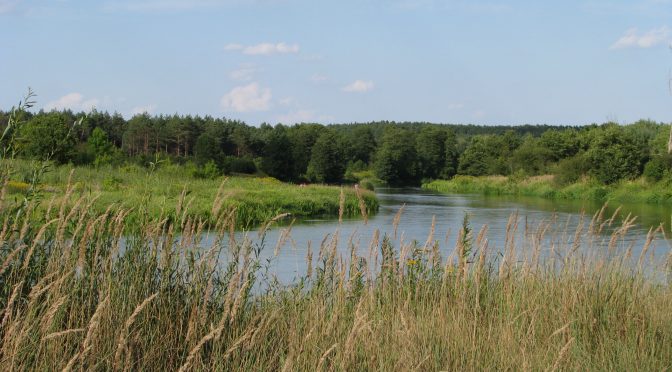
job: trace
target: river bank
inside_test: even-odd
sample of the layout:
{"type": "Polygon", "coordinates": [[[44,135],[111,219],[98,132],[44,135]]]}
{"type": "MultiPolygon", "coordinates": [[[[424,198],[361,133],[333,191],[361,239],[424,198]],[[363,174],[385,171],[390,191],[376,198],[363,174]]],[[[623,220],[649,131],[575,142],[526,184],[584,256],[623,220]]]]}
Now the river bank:
{"type": "MultiPolygon", "coordinates": [[[[137,219],[165,218],[176,220],[181,218],[180,213],[188,212],[191,217],[205,221],[209,225],[214,225],[213,208],[223,209],[235,206],[235,218],[238,228],[251,228],[267,221],[278,215],[288,213],[290,217],[299,218],[329,217],[338,219],[341,208],[341,190],[343,190],[342,212],[344,217],[353,217],[362,215],[361,198],[366,214],[375,214],[380,206],[374,193],[360,188],[359,193],[351,186],[299,185],[284,183],[270,177],[238,176],[220,177],[213,179],[195,178],[184,165],[160,165],[152,169],[135,166],[116,167],[74,167],[65,165],[51,168],[41,177],[39,187],[43,192],[43,206],[57,204],[68,191],[76,197],[96,196],[90,207],[97,212],[103,212],[108,208],[131,208],[130,218],[137,219]]],[[[30,186],[30,177],[36,165],[26,161],[14,161],[12,181],[7,185],[10,198],[24,195],[30,186]]]]}
{"type": "Polygon", "coordinates": [[[522,178],[495,176],[475,177],[467,176],[456,176],[450,180],[437,180],[422,184],[422,188],[443,193],[477,193],[485,195],[506,195],[539,197],[549,199],[572,200],[581,200],[599,202],[665,204],[672,204],[672,185],[667,181],[661,181],[657,183],[651,183],[642,178],[634,180],[623,180],[611,185],[605,185],[593,180],[585,179],[569,185],[561,186],[555,184],[551,175],[522,178]]]}

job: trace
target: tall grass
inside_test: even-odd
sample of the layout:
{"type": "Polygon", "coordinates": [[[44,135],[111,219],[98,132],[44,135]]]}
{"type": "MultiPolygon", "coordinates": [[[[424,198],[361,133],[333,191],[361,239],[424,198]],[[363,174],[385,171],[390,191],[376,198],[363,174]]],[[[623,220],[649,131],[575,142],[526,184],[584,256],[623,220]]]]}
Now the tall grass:
{"type": "Polygon", "coordinates": [[[23,204],[4,200],[0,214],[0,366],[7,370],[520,370],[670,370],[672,362],[672,289],[654,278],[660,268],[649,265],[650,246],[661,230],[652,231],[639,256],[618,247],[632,225],[631,217],[619,222],[600,213],[575,232],[552,233],[547,223],[517,239],[519,217],[513,214],[499,255],[487,237],[487,226],[479,232],[472,231],[467,218],[454,239],[456,245],[442,248],[429,225],[426,243],[403,241],[403,233],[395,236],[378,232],[365,247],[350,243],[348,252],[338,251],[339,232],[325,238],[309,256],[306,273],[293,285],[281,286],[266,278],[262,254],[265,232],[274,222],[261,226],[257,239],[235,239],[235,206],[226,203],[227,194],[220,193],[210,206],[212,229],[204,240],[206,220],[187,212],[193,205],[183,193],[174,206],[178,218],[170,219],[165,214],[128,223],[131,210],[123,207],[91,208],[96,196],[76,193],[74,182],[68,182],[60,199],[40,208],[36,199],[23,204]],[[588,250],[578,248],[577,241],[590,242],[588,250]],[[611,237],[602,235],[610,224],[614,232],[611,237]]]}

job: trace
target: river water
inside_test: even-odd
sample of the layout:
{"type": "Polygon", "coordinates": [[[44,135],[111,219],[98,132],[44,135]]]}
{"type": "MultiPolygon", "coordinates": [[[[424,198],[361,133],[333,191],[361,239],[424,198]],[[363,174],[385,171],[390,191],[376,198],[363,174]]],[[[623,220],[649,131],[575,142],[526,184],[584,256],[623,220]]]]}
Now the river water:
{"type": "MultiPolygon", "coordinates": [[[[510,226],[509,234],[517,240],[518,249],[524,250],[541,230],[545,231],[542,238],[543,255],[559,254],[564,249],[574,245],[575,231],[579,225],[586,231],[593,215],[602,208],[601,204],[576,201],[554,201],[537,198],[491,197],[473,194],[441,194],[416,188],[410,189],[380,189],[375,190],[380,202],[380,209],[378,213],[369,217],[366,225],[362,218],[348,219],[340,223],[335,219],[308,219],[294,222],[290,229],[287,223],[272,227],[266,232],[261,257],[272,273],[281,282],[289,283],[305,274],[307,266],[306,256],[310,247],[313,253],[313,265],[317,264],[318,252],[323,241],[338,236],[337,250],[343,258],[349,258],[352,244],[360,256],[368,256],[369,245],[377,230],[380,237],[387,234],[396,249],[415,240],[422,247],[431,233],[433,221],[435,228],[430,240],[438,242],[441,254],[446,258],[453,250],[466,213],[475,238],[483,226],[487,225],[488,252],[491,257],[501,256],[504,252],[508,225],[512,214],[516,214],[517,229],[510,226]],[[403,210],[400,216],[395,238],[394,218],[403,206],[403,210]]],[[[623,253],[630,249],[635,260],[640,254],[650,227],[655,228],[663,224],[665,233],[669,233],[672,211],[670,206],[638,205],[622,205],[611,226],[607,226],[589,242],[584,238],[579,242],[582,251],[605,249],[610,241],[618,252],[623,253]],[[611,234],[621,226],[624,218],[629,215],[638,216],[626,234],[615,241],[611,241],[611,234]]],[[[647,262],[660,264],[672,249],[662,234],[658,234],[645,255],[647,262]]],[[[258,231],[237,232],[237,240],[241,241],[246,237],[255,244],[260,245],[258,231]]],[[[605,210],[603,220],[609,219],[620,205],[609,205],[605,210]]]]}

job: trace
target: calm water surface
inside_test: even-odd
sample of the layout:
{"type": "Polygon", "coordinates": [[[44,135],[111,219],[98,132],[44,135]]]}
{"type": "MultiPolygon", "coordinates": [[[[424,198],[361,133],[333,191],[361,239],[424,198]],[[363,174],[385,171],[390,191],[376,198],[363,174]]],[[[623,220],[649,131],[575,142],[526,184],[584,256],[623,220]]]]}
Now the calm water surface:
{"type": "MultiPolygon", "coordinates": [[[[362,219],[345,220],[340,224],[335,219],[314,219],[295,221],[285,242],[281,245],[277,257],[274,253],[277,244],[287,226],[275,226],[267,232],[262,255],[272,271],[281,282],[289,282],[305,274],[307,247],[312,246],[314,264],[316,263],[320,244],[326,236],[338,235],[338,250],[344,258],[349,256],[349,244],[351,240],[360,255],[367,256],[369,244],[376,231],[394,237],[393,221],[400,208],[404,206],[396,237],[392,244],[397,248],[416,240],[421,246],[426,242],[435,218],[434,241],[438,241],[442,255],[446,257],[452,252],[466,212],[475,236],[483,226],[487,224],[488,250],[491,256],[501,254],[504,249],[507,226],[510,216],[516,212],[518,225],[515,235],[519,249],[524,249],[541,227],[546,226],[544,237],[545,255],[549,255],[553,245],[557,251],[572,245],[576,228],[582,224],[586,229],[592,217],[603,205],[594,203],[573,201],[554,201],[536,198],[487,197],[482,195],[462,194],[440,194],[416,188],[411,189],[376,189],[380,204],[379,213],[369,217],[367,225],[362,219]]],[[[664,224],[665,232],[669,231],[672,212],[669,206],[637,205],[623,205],[611,228],[605,227],[604,232],[591,243],[580,241],[583,251],[596,250],[608,243],[612,232],[621,225],[623,218],[629,214],[638,217],[626,236],[618,240],[618,250],[624,252],[631,246],[633,257],[637,258],[645,241],[649,228],[664,224]]],[[[652,244],[647,255],[648,260],[659,262],[670,252],[670,244],[660,235],[652,244]]],[[[246,236],[254,243],[259,244],[257,231],[237,233],[237,239],[242,241],[246,236]]],[[[607,220],[619,205],[609,205],[604,214],[607,220]]]]}

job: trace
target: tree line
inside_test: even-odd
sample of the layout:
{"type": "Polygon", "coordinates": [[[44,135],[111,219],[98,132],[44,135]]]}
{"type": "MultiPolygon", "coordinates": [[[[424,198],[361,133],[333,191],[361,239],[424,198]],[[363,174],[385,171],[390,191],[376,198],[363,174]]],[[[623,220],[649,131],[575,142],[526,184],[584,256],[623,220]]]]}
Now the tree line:
{"type": "MultiPolygon", "coordinates": [[[[378,122],[325,125],[309,123],[250,126],[241,121],[205,116],[139,114],[127,120],[122,115],[95,111],[87,114],[68,111],[22,112],[24,123],[14,134],[20,156],[27,158],[49,158],[55,162],[97,166],[136,163],[145,165],[169,161],[191,166],[196,177],[215,177],[223,174],[262,173],[284,181],[327,183],[357,182],[364,176],[376,178],[390,185],[415,185],[429,179],[448,179],[456,175],[514,175],[527,176],[554,174],[558,183],[570,183],[588,176],[606,184],[643,175],[655,182],[667,177],[672,167],[672,158],[667,151],[669,126],[644,119],[628,126],[609,123],[577,127],[540,125],[506,126],[451,125],[419,122],[378,122]]],[[[0,128],[5,129],[9,113],[0,111],[0,128]]]]}

